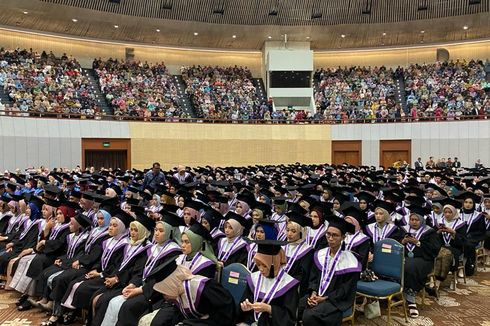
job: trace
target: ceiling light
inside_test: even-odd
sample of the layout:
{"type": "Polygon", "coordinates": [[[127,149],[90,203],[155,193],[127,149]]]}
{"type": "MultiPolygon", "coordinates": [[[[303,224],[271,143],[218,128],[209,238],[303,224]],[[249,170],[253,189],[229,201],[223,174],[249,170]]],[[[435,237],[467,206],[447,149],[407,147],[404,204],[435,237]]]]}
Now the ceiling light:
{"type": "Polygon", "coordinates": [[[382,35],[385,36],[386,36],[386,32],[383,32],[382,35]]]}
{"type": "Polygon", "coordinates": [[[156,32],[160,32],[160,29],[156,29],[156,32]]]}
{"type": "Polygon", "coordinates": [[[78,22],[78,19],[73,18],[72,21],[73,22],[75,23],[78,22]]]}
{"type": "Polygon", "coordinates": [[[466,26],[463,26],[463,28],[464,30],[468,30],[468,26],[464,25],[466,26]]]}
{"type": "Polygon", "coordinates": [[[232,35],[232,38],[236,39],[234,38],[238,37],[236,35],[232,35]]]}
{"type": "Polygon", "coordinates": [[[272,36],[268,36],[268,39],[272,39],[272,36]]]}
{"type": "Polygon", "coordinates": [[[199,35],[198,32],[194,32],[194,36],[198,36],[199,35]]]}
{"type": "Polygon", "coordinates": [[[347,36],[344,34],[342,34],[341,37],[344,38],[347,36]]]}
{"type": "Polygon", "coordinates": [[[114,29],[115,27],[116,29],[120,27],[118,25],[114,25],[114,29]]]}
{"type": "Polygon", "coordinates": [[[309,35],[308,37],[307,35],[306,39],[310,39],[309,35]]]}
{"type": "Polygon", "coordinates": [[[419,32],[422,34],[424,34],[426,32],[423,30],[419,32]]]}
{"type": "Polygon", "coordinates": [[[29,13],[27,11],[23,11],[23,14],[27,15],[29,13]]]}

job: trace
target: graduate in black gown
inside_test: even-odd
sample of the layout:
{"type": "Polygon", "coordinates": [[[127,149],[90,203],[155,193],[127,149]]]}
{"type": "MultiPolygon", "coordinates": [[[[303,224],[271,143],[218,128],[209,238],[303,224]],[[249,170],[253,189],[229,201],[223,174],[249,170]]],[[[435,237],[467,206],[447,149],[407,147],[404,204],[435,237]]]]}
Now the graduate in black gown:
{"type": "Polygon", "coordinates": [[[344,242],[344,250],[348,250],[355,254],[358,258],[361,263],[363,270],[367,268],[367,264],[369,255],[370,245],[370,238],[363,233],[363,228],[366,218],[365,213],[354,203],[350,203],[349,207],[345,207],[342,211],[345,217],[344,219],[355,227],[354,233],[347,233],[344,242]]]}
{"type": "Polygon", "coordinates": [[[121,294],[122,290],[131,284],[139,284],[143,276],[143,272],[148,256],[148,252],[152,246],[148,239],[155,227],[155,221],[151,219],[144,213],[136,212],[136,220],[130,223],[130,244],[125,248],[124,257],[116,273],[114,273],[115,283],[105,287],[96,291],[92,298],[92,303],[93,317],[88,319],[87,326],[92,325],[101,325],[103,319],[108,306],[111,299],[121,294]]]}
{"type": "Polygon", "coordinates": [[[306,235],[307,229],[311,224],[311,219],[303,215],[292,212],[288,212],[289,221],[286,226],[286,240],[289,242],[284,247],[287,262],[284,268],[289,275],[295,278],[300,282],[299,287],[299,293],[300,297],[305,296],[308,287],[310,271],[312,266],[313,260],[314,249],[306,240],[306,235]]]}
{"type": "MultiPolygon", "coordinates": [[[[46,293],[48,300],[51,299],[53,302],[52,320],[63,317],[63,323],[67,324],[74,320],[75,316],[74,311],[70,310],[66,312],[66,314],[62,316],[63,309],[61,305],[61,302],[70,285],[71,281],[79,277],[88,273],[96,263],[100,260],[103,250],[102,244],[109,238],[108,229],[111,218],[111,214],[105,210],[99,210],[95,215],[97,226],[91,229],[88,237],[84,245],[83,252],[79,255],[75,256],[73,262],[59,274],[54,277],[51,281],[51,292],[48,287],[46,288],[48,293],[46,293]]],[[[84,214],[81,214],[93,223],[92,219],[84,214]]]]}
{"type": "Polygon", "coordinates": [[[298,291],[299,281],[287,273],[284,267],[286,264],[286,256],[282,246],[287,243],[283,241],[264,240],[256,242],[258,246],[258,251],[254,258],[256,264],[259,270],[249,275],[247,279],[248,285],[240,304],[241,314],[238,320],[250,324],[256,322],[258,326],[294,326],[297,320],[296,315],[299,300],[298,291]]]}
{"type": "MultiPolygon", "coordinates": [[[[154,233],[154,243],[149,250],[148,258],[145,264],[144,270],[141,278],[133,280],[136,283],[131,283],[123,289],[120,296],[116,297],[111,300],[107,309],[103,320],[101,326],[128,326],[137,325],[140,318],[144,314],[157,308],[163,299],[162,295],[153,289],[154,284],[163,280],[159,272],[161,267],[170,260],[174,260],[181,252],[180,246],[172,239],[174,226],[167,222],[171,222],[168,217],[164,215],[163,217],[165,221],[157,221],[154,233]]],[[[176,214],[175,216],[177,221],[181,220],[176,214]]]]}
{"type": "Polygon", "coordinates": [[[6,196],[7,195],[2,195],[0,198],[0,235],[4,234],[6,230],[11,217],[12,217],[12,214],[8,205],[8,203],[11,199],[6,196]]]}
{"type": "Polygon", "coordinates": [[[310,279],[309,294],[301,299],[300,307],[307,307],[298,313],[302,316],[303,325],[313,326],[318,325],[341,325],[343,312],[349,309],[352,305],[355,297],[357,282],[359,278],[361,270],[361,264],[356,256],[350,252],[342,249],[342,244],[345,239],[345,234],[348,233],[354,234],[355,230],[353,225],[348,223],[343,219],[331,219],[326,235],[329,246],[315,253],[314,262],[314,266],[310,274],[310,279]]]}
{"type": "Polygon", "coordinates": [[[419,316],[419,314],[415,300],[417,292],[424,288],[427,279],[427,275],[433,270],[434,260],[440,251],[441,245],[438,235],[434,229],[426,225],[424,215],[427,215],[427,209],[422,207],[411,206],[409,224],[402,227],[405,234],[401,241],[405,248],[404,285],[404,294],[409,310],[410,317],[415,318],[419,316]]]}
{"type": "Polygon", "coordinates": [[[485,239],[486,229],[485,218],[482,213],[477,211],[475,203],[479,203],[482,199],[478,195],[470,192],[466,192],[460,195],[456,198],[464,200],[462,209],[460,214],[460,218],[465,221],[467,226],[464,250],[464,255],[466,259],[465,268],[466,276],[471,276],[474,274],[476,261],[476,248],[479,244],[479,243],[485,239]]]}
{"type": "Polygon", "coordinates": [[[175,261],[169,260],[162,268],[160,272],[164,281],[155,284],[154,289],[163,294],[168,305],[142,317],[139,322],[138,326],[173,326],[177,324],[201,326],[203,325],[216,326],[228,326],[235,325],[235,303],[231,294],[218,283],[212,279],[197,275],[193,275],[189,269],[182,265],[177,265],[175,261]]]}
{"type": "Polygon", "coordinates": [[[246,265],[247,261],[247,242],[242,237],[244,231],[250,223],[244,217],[233,212],[228,212],[226,215],[226,221],[224,225],[224,230],[226,237],[219,240],[217,257],[218,259],[218,264],[222,266],[226,266],[232,263],[240,263],[246,265]]]}
{"type": "Polygon", "coordinates": [[[89,309],[91,302],[92,295],[98,290],[104,287],[110,287],[117,283],[115,276],[124,257],[124,252],[129,243],[128,233],[127,229],[130,223],[134,219],[128,214],[120,209],[111,219],[108,231],[111,237],[103,242],[103,252],[100,260],[92,266],[92,270],[71,282],[62,300],[62,306],[68,310],[83,309],[89,309]]]}
{"type": "MultiPolygon", "coordinates": [[[[276,227],[277,221],[261,218],[252,226],[250,234],[253,234],[254,238],[251,240],[277,240],[278,235],[278,231],[276,227]]],[[[258,247],[255,242],[251,241],[248,245],[247,267],[249,271],[254,272],[258,270],[253,258],[257,252],[258,247]]]]}

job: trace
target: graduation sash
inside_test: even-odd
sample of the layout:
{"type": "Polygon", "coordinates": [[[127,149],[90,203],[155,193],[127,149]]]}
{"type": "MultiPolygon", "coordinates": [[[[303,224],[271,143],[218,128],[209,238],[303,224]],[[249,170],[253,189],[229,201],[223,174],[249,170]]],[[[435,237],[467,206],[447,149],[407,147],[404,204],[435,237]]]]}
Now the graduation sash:
{"type": "Polygon", "coordinates": [[[160,246],[158,245],[154,245],[150,248],[147,261],[146,261],[142,276],[144,281],[160,259],[165,256],[172,252],[176,252],[181,250],[179,246],[171,240],[168,240],[160,246]]]}
{"type": "Polygon", "coordinates": [[[201,296],[207,281],[210,279],[202,276],[196,275],[192,279],[183,281],[184,293],[177,298],[177,302],[180,310],[185,317],[185,319],[199,319],[206,315],[201,313],[196,309],[199,304],[201,296]]]}
{"type": "Polygon", "coordinates": [[[128,244],[127,240],[128,240],[125,234],[124,234],[118,239],[111,238],[104,241],[102,246],[103,248],[103,253],[101,259],[101,267],[103,271],[106,269],[110,259],[115,251],[123,246],[127,245],[128,244]]]}
{"type": "Polygon", "coordinates": [[[68,240],[67,258],[70,259],[74,257],[76,250],[79,245],[83,244],[83,242],[87,240],[88,236],[88,232],[83,232],[75,236],[75,234],[74,233],[70,234],[67,236],[68,240]]]}
{"type": "Polygon", "coordinates": [[[229,243],[227,239],[221,239],[219,243],[218,260],[225,262],[226,262],[229,257],[234,253],[245,246],[246,244],[244,240],[240,237],[236,237],[231,244],[232,245],[227,246],[228,242],[229,243]],[[225,248],[228,247],[227,249],[225,248]]]}

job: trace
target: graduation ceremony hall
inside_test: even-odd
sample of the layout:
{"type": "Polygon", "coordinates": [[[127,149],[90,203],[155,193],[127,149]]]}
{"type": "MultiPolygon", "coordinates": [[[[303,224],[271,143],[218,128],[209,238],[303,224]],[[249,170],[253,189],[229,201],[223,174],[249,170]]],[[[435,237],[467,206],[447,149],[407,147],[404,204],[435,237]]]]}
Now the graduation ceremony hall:
{"type": "Polygon", "coordinates": [[[490,0],[46,0],[0,0],[0,326],[389,326],[490,326],[490,0]]]}

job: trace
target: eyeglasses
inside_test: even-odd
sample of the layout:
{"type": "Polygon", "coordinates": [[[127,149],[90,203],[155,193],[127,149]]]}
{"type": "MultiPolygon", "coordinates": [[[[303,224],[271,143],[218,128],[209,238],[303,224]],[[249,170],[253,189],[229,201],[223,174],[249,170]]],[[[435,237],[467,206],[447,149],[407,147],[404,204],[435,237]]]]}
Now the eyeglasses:
{"type": "Polygon", "coordinates": [[[342,236],[339,234],[331,233],[327,232],[326,235],[327,238],[338,238],[342,236]]]}

